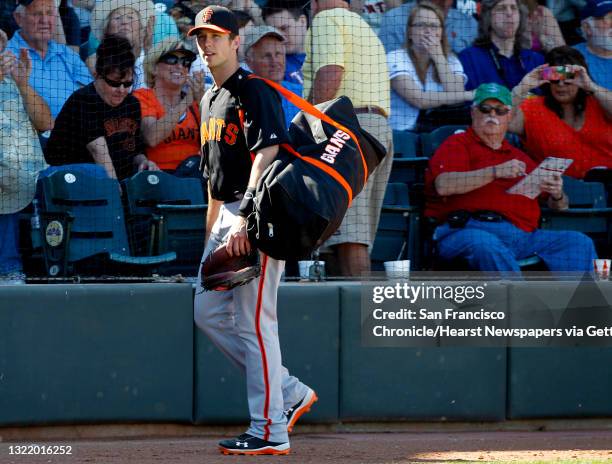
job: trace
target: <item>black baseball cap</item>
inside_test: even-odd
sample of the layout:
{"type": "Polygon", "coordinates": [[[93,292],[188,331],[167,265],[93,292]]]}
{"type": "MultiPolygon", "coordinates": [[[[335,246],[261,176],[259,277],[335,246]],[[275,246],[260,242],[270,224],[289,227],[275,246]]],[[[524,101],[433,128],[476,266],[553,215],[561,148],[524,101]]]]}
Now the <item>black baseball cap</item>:
{"type": "Polygon", "coordinates": [[[236,18],[232,11],[224,7],[215,5],[211,5],[206,7],[198,13],[195,19],[195,26],[189,30],[188,35],[191,36],[195,34],[198,30],[205,29],[220,33],[239,35],[239,30],[238,23],[236,18]]]}

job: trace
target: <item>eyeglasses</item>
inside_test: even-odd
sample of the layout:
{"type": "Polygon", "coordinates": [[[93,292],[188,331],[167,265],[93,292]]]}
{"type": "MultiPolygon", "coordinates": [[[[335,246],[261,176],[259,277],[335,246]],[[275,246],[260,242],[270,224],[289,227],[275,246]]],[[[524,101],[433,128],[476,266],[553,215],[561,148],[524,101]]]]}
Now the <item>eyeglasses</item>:
{"type": "Polygon", "coordinates": [[[134,81],[133,80],[127,81],[117,81],[106,78],[108,77],[103,77],[103,79],[109,87],[118,88],[122,86],[127,89],[132,87],[134,83],[134,81]]]}
{"type": "Polygon", "coordinates": [[[510,112],[510,109],[506,107],[498,106],[494,106],[486,104],[482,104],[478,106],[478,109],[481,113],[486,114],[490,114],[493,110],[497,116],[504,116],[510,112]]]}
{"type": "Polygon", "coordinates": [[[170,65],[174,65],[179,63],[186,68],[190,68],[190,67],[194,60],[190,57],[184,56],[179,56],[171,54],[160,57],[158,62],[170,65]]]}
{"type": "Polygon", "coordinates": [[[411,27],[427,29],[438,29],[442,26],[438,23],[428,23],[416,22],[411,25],[411,27]]]}

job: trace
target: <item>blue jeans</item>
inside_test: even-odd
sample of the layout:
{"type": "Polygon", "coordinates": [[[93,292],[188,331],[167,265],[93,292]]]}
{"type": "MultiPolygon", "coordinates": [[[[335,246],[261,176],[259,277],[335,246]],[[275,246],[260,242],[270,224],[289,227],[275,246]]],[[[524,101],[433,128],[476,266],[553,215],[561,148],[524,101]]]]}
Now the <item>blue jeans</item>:
{"type": "Polygon", "coordinates": [[[470,269],[484,271],[494,271],[517,275],[520,269],[517,261],[535,255],[539,256],[550,271],[581,272],[591,272],[593,268],[593,259],[597,258],[592,240],[582,233],[573,231],[552,231],[538,229],[530,233],[518,228],[508,221],[496,222],[487,222],[469,219],[464,228],[452,228],[447,224],[440,225],[433,234],[438,246],[439,256],[446,261],[461,257],[467,261],[470,269]]]}
{"type": "Polygon", "coordinates": [[[5,274],[22,271],[22,263],[19,251],[19,213],[5,214],[0,215],[0,274],[5,274]]]}

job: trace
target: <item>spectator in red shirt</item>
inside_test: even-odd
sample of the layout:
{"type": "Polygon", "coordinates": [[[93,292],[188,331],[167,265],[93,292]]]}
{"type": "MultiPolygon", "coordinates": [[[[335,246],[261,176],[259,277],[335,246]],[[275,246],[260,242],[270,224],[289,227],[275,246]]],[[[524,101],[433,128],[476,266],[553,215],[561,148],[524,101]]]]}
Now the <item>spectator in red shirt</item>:
{"type": "MultiPolygon", "coordinates": [[[[483,84],[477,88],[472,109],[472,127],[465,133],[453,135],[443,143],[430,161],[426,180],[428,197],[425,214],[436,219],[440,224],[434,234],[440,258],[447,260],[461,258],[466,260],[470,269],[499,272],[503,275],[515,275],[520,271],[518,260],[537,254],[551,271],[585,272],[591,270],[596,255],[592,240],[582,233],[570,231],[546,231],[537,228],[540,215],[538,200],[521,195],[507,193],[508,189],[536,167],[535,162],[504,139],[510,119],[512,98],[508,89],[498,84],[483,84]]],[[[563,190],[561,175],[555,174],[542,180],[540,187],[549,207],[555,209],[567,208],[568,200],[563,190]]]]}
{"type": "Polygon", "coordinates": [[[542,80],[542,66],[528,74],[514,90],[514,101],[515,105],[522,100],[532,88],[543,85],[544,96],[526,99],[517,110],[508,129],[522,136],[527,153],[536,161],[540,161],[549,156],[564,158],[570,158],[574,160],[565,174],[578,178],[583,178],[589,170],[595,167],[612,168],[612,92],[594,83],[591,79],[585,59],[579,51],[571,47],[563,46],[551,50],[545,58],[549,66],[564,66],[570,74],[554,76],[559,79],[542,80]]]}

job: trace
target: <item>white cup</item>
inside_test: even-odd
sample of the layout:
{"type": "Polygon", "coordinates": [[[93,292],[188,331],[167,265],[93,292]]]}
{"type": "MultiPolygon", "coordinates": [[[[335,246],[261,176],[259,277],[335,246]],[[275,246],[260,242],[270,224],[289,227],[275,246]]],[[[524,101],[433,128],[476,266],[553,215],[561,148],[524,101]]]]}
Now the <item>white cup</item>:
{"type": "Polygon", "coordinates": [[[384,266],[386,274],[388,278],[403,278],[408,279],[410,271],[410,260],[401,260],[397,261],[390,261],[384,262],[384,266]]]}
{"type": "Polygon", "coordinates": [[[593,261],[594,271],[595,275],[598,280],[608,280],[610,276],[610,267],[612,263],[612,259],[594,259],[593,261]]]}
{"type": "Polygon", "coordinates": [[[326,275],[325,274],[325,264],[322,260],[317,261],[311,260],[306,260],[302,261],[298,261],[299,270],[300,278],[303,280],[310,280],[310,269],[316,262],[320,268],[322,276],[326,275]]]}

